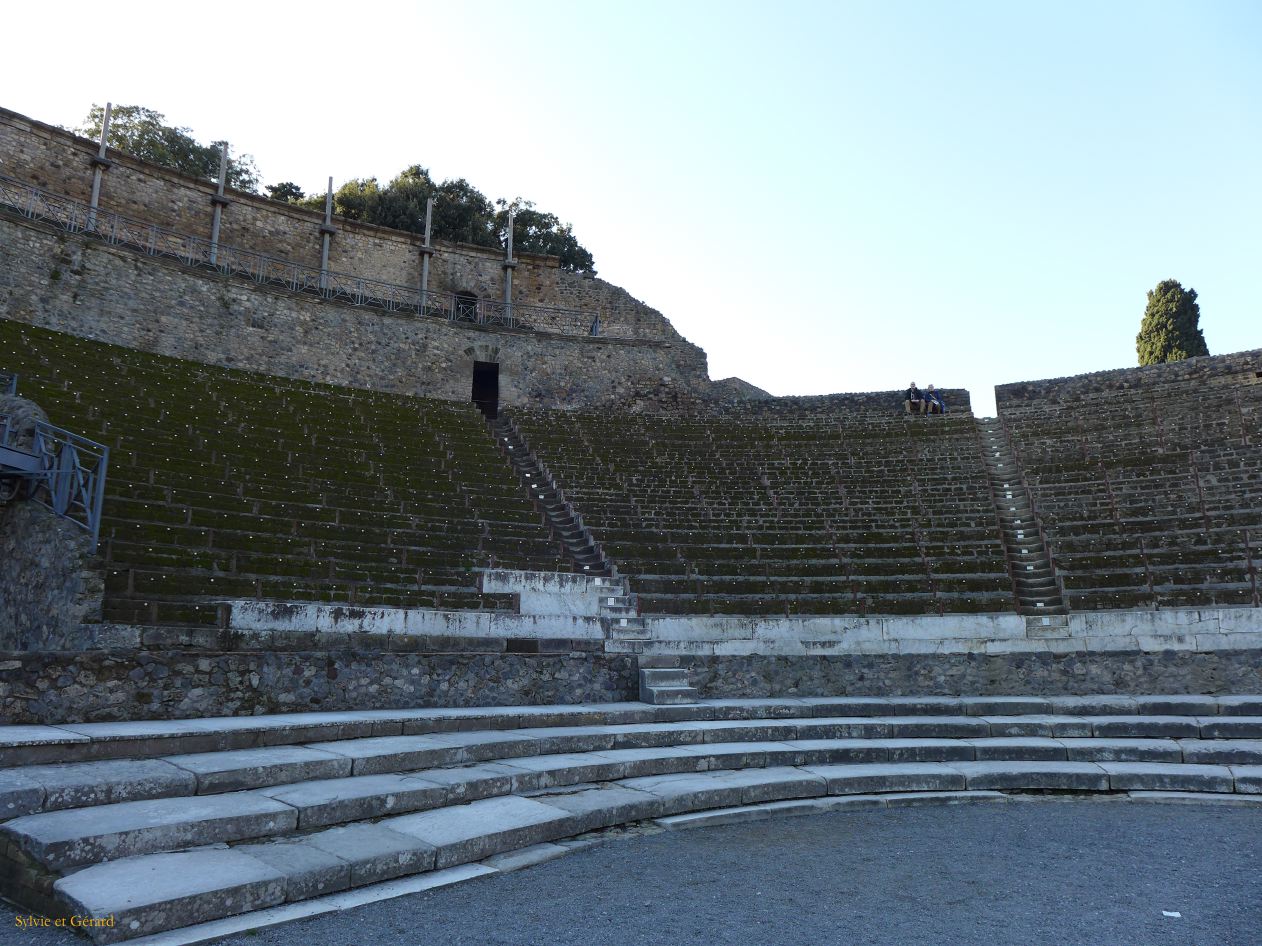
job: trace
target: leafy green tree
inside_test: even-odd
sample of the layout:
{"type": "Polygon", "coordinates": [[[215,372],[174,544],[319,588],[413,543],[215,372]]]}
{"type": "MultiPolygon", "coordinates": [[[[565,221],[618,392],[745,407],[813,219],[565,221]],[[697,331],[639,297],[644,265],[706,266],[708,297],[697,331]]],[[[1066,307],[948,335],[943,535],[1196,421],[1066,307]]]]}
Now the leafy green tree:
{"type": "MultiPolygon", "coordinates": [[[[222,140],[200,145],[191,135],[191,128],[166,125],[164,114],[141,106],[119,105],[112,108],[108,145],[140,159],[165,166],[193,176],[214,182],[218,181],[222,140]]],[[[251,155],[234,157],[229,153],[226,184],[236,190],[257,193],[260,180],[258,170],[251,155]]],[[[74,129],[76,133],[99,141],[105,108],[94,104],[82,126],[74,129]]]]}
{"type": "Polygon", "coordinates": [[[273,185],[266,185],[264,189],[268,192],[270,198],[277,201],[297,204],[302,202],[306,196],[300,187],[292,182],[287,181],[273,185]]]}
{"type": "Polygon", "coordinates": [[[506,244],[509,211],[514,214],[514,250],[560,257],[562,268],[577,272],[595,272],[593,258],[590,252],[580,245],[574,236],[570,223],[562,224],[556,215],[535,210],[535,203],[519,197],[510,203],[502,199],[496,202],[500,209],[496,214],[495,227],[501,246],[506,244]]]}
{"type": "Polygon", "coordinates": [[[1178,361],[1197,356],[1209,354],[1199,323],[1200,312],[1195,289],[1185,289],[1177,280],[1169,279],[1161,282],[1147,293],[1147,304],[1136,343],[1140,366],[1178,361]]]}

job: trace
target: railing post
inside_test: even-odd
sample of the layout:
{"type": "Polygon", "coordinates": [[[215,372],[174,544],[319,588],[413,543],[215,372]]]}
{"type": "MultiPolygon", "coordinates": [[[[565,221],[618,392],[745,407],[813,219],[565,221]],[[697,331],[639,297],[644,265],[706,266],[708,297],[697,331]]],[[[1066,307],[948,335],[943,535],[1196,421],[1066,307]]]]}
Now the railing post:
{"type": "Polygon", "coordinates": [[[503,264],[504,274],[504,290],[505,324],[511,326],[513,321],[512,316],[512,291],[513,271],[517,265],[517,261],[513,257],[513,245],[514,213],[510,211],[508,215],[508,221],[505,260],[503,264]]]}
{"type": "Polygon", "coordinates": [[[90,231],[95,229],[96,215],[99,205],[99,200],[103,171],[113,164],[106,158],[107,148],[107,142],[112,110],[112,103],[107,102],[104,110],[102,128],[97,155],[91,159],[93,170],[93,178],[86,229],[90,231]]]}
{"type": "Polygon", "coordinates": [[[429,286],[430,260],[433,253],[432,242],[432,217],[434,198],[427,198],[424,227],[424,243],[419,249],[421,256],[420,301],[418,308],[418,313],[423,313],[429,286]]]}
{"type": "Polygon", "coordinates": [[[327,292],[328,282],[328,269],[331,238],[336,231],[332,224],[332,210],[333,202],[332,177],[329,177],[326,192],[324,221],[320,228],[321,238],[321,255],[319,284],[321,292],[327,292]]]}
{"type": "Polygon", "coordinates": [[[228,144],[224,142],[221,149],[221,157],[216,194],[212,196],[213,212],[209,261],[213,267],[217,264],[219,238],[220,234],[222,210],[229,203],[224,195],[226,179],[228,156],[228,144]]]}

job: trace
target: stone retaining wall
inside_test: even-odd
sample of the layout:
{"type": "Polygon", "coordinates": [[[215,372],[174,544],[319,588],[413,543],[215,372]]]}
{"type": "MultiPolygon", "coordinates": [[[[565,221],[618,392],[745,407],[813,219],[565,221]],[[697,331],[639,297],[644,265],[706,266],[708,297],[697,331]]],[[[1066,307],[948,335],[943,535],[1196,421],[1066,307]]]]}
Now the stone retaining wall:
{"type": "MultiPolygon", "coordinates": [[[[84,647],[92,632],[82,623],[101,619],[104,585],[100,565],[92,555],[90,537],[82,529],[60,518],[40,504],[16,496],[0,508],[0,651],[75,649],[84,647]]],[[[0,395],[0,415],[7,415],[14,434],[13,446],[29,450],[33,442],[35,422],[48,419],[36,403],[22,398],[0,395]]]]}
{"type": "Polygon", "coordinates": [[[656,391],[663,385],[701,395],[709,389],[705,352],[690,343],[555,335],[454,325],[444,321],[347,306],[186,267],[176,261],[156,259],[79,236],[70,237],[39,224],[0,214],[0,317],[174,357],[283,376],[398,393],[468,400],[474,360],[499,362],[500,404],[563,407],[627,404],[641,391],[656,391]]]}
{"type": "Polygon", "coordinates": [[[1196,384],[1258,385],[1255,392],[1262,392],[1262,349],[1223,355],[1196,357],[1173,363],[1096,372],[1067,377],[996,385],[996,402],[1000,411],[1046,402],[1071,401],[1084,396],[1121,393],[1131,396],[1159,393],[1164,386],[1196,384]]]}
{"type": "Polygon", "coordinates": [[[743,698],[813,696],[977,695],[1180,694],[1262,693],[1262,649],[1203,652],[1186,651],[1078,653],[936,654],[801,656],[694,656],[681,659],[693,686],[698,687],[703,698],[743,698]]]}
{"type": "Polygon", "coordinates": [[[177,649],[140,651],[124,650],[77,653],[48,652],[0,655],[0,722],[8,724],[182,718],[297,712],[500,705],[559,704],[634,700],[638,684],[634,657],[595,654],[403,654],[366,650],[213,652],[177,649]]]}
{"type": "Polygon", "coordinates": [[[824,656],[846,654],[876,655],[1045,653],[1050,654],[1094,654],[1113,651],[1159,652],[1166,651],[1262,650],[1262,608],[1221,608],[1217,609],[1167,609],[1152,611],[1093,611],[1048,617],[1048,625],[1015,614],[800,617],[655,617],[647,619],[653,640],[637,647],[641,653],[656,655],[738,656],[743,655],[824,656]]]}
{"type": "MultiPolygon", "coordinates": [[[[212,227],[214,184],[109,149],[110,166],[103,172],[100,201],[101,208],[183,233],[209,239],[212,227]]],[[[562,272],[557,258],[520,252],[513,278],[513,302],[580,309],[599,314],[607,334],[683,342],[664,316],[618,287],[593,277],[562,272]]],[[[61,129],[0,108],[0,174],[86,204],[89,198],[97,144],[61,129]]],[[[222,214],[220,239],[223,244],[319,268],[323,214],[243,192],[228,191],[229,202],[222,214]]],[[[329,257],[330,270],[404,286],[419,287],[423,240],[417,235],[335,217],[329,257]]],[[[503,252],[492,248],[437,241],[431,263],[429,289],[440,292],[465,292],[496,301],[503,299],[503,252]]]]}

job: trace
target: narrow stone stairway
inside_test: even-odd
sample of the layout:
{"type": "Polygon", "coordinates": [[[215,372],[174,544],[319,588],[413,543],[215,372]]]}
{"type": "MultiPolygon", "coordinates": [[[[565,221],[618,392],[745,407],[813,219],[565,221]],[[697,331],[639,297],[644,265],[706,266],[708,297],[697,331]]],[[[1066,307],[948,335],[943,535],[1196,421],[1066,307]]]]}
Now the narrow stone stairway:
{"type": "Polygon", "coordinates": [[[1024,615],[1068,614],[1060,584],[1055,574],[1050,555],[1021,472],[1003,426],[997,418],[978,418],[977,422],[993,500],[1001,529],[1010,571],[1016,591],[1020,613],[1024,615]]]}
{"type": "Polygon", "coordinates": [[[583,572],[590,575],[612,576],[613,568],[600,547],[557,485],[553,476],[533,452],[512,419],[501,412],[499,417],[489,422],[497,442],[505,452],[528,492],[544,512],[554,532],[560,539],[566,551],[583,572]]]}

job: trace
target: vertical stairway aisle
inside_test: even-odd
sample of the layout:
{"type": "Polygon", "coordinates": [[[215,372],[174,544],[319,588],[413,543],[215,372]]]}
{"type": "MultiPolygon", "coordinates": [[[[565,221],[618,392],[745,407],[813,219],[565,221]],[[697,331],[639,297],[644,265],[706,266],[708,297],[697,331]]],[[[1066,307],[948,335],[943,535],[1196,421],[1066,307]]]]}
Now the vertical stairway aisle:
{"type": "Polygon", "coordinates": [[[612,576],[613,569],[588,529],[569,503],[546,467],[535,455],[511,419],[502,413],[490,423],[495,437],[527,490],[546,516],[553,530],[581,572],[595,576],[612,576]]]}
{"type": "Polygon", "coordinates": [[[490,422],[494,436],[520,477],[523,485],[537,502],[569,555],[584,574],[595,576],[610,590],[600,593],[600,616],[609,639],[627,642],[641,642],[649,639],[645,619],[640,616],[638,597],[631,590],[625,577],[618,576],[616,567],[607,557],[557,484],[551,473],[535,454],[511,418],[502,414],[490,422]]]}
{"type": "Polygon", "coordinates": [[[1068,613],[1060,584],[1055,574],[1046,541],[1013,450],[1001,423],[997,418],[977,418],[977,423],[993,500],[1001,529],[1007,557],[1021,615],[1063,615],[1068,613]]]}

